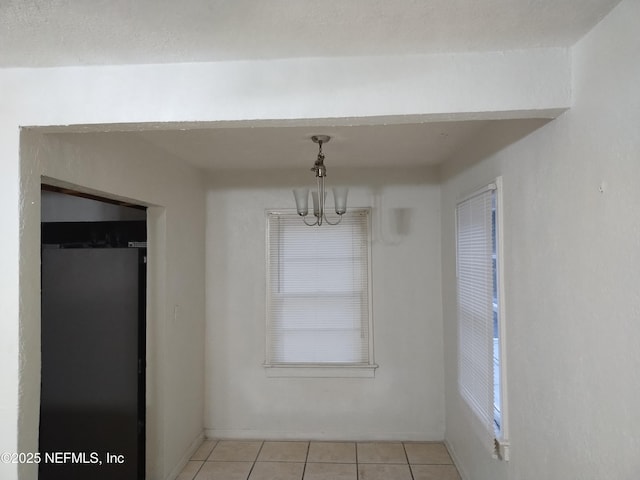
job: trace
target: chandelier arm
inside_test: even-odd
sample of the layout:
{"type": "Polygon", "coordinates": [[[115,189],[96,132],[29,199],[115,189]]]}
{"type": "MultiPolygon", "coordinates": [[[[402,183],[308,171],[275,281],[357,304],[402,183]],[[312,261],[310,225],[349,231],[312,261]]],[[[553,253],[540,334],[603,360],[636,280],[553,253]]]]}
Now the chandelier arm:
{"type": "Polygon", "coordinates": [[[325,215],[324,217],[324,221],[328,224],[333,226],[337,225],[342,222],[341,221],[343,217],[343,214],[339,214],[339,217],[337,221],[335,222],[331,222],[325,215]]]}
{"type": "MultiPolygon", "coordinates": [[[[318,187],[319,209],[319,213],[318,217],[319,221],[318,225],[322,225],[322,220],[324,216],[325,196],[324,180],[324,176],[318,177],[318,187]]],[[[320,144],[321,146],[321,141],[320,144]]]]}
{"type": "Polygon", "coordinates": [[[318,225],[318,220],[316,217],[316,220],[312,223],[308,223],[306,219],[307,218],[303,216],[302,218],[304,223],[308,226],[314,226],[318,225]]]}

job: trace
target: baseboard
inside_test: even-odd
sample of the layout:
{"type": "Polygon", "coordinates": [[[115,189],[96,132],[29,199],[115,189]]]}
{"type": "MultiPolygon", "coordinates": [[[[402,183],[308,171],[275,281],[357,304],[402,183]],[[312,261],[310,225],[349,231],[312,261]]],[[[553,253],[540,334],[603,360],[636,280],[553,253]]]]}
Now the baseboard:
{"type": "Polygon", "coordinates": [[[214,428],[205,430],[205,438],[216,439],[226,439],[249,440],[253,439],[262,440],[306,440],[329,441],[418,441],[443,442],[442,436],[427,436],[422,432],[329,432],[321,431],[305,432],[269,431],[245,429],[241,430],[235,429],[223,429],[214,428]]]}
{"type": "Polygon", "coordinates": [[[451,457],[453,462],[457,469],[460,476],[461,480],[469,480],[470,478],[466,471],[462,467],[462,465],[453,447],[449,441],[445,438],[444,443],[451,457]]]}
{"type": "Polygon", "coordinates": [[[178,463],[171,471],[166,477],[166,480],[175,480],[182,471],[190,459],[204,441],[205,437],[204,430],[193,440],[187,450],[178,463]]]}

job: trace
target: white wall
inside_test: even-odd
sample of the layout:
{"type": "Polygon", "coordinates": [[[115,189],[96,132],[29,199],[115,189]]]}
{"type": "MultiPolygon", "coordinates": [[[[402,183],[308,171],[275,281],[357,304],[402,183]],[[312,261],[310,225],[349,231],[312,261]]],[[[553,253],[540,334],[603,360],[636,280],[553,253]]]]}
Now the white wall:
{"type": "Polygon", "coordinates": [[[1,91],[13,93],[1,98],[7,119],[18,120],[17,125],[54,125],[103,123],[241,120],[375,117],[380,116],[432,115],[441,119],[461,115],[465,118],[520,118],[535,115],[553,117],[570,104],[570,83],[567,48],[542,49],[499,52],[481,52],[454,54],[332,58],[308,58],[256,61],[36,69],[7,69],[0,72],[1,91]]]}
{"type": "MultiPolygon", "coordinates": [[[[204,407],[203,371],[204,297],[204,188],[198,171],[173,161],[161,152],[150,152],[144,145],[115,143],[93,134],[44,136],[34,132],[24,132],[21,148],[22,165],[23,223],[21,250],[21,322],[22,333],[21,386],[20,451],[38,451],[40,363],[40,291],[39,287],[40,249],[41,176],[47,177],[46,183],[75,187],[80,190],[149,206],[148,232],[147,367],[147,478],[166,478],[190,455],[189,447],[201,439],[204,407]],[[174,305],[180,305],[178,318],[173,317],[174,305]]],[[[25,465],[21,474],[26,478],[34,478],[36,469],[25,465]]]]}
{"type": "Polygon", "coordinates": [[[302,179],[283,171],[279,182],[256,175],[257,181],[230,177],[214,177],[208,194],[207,211],[207,391],[205,426],[208,436],[219,438],[383,439],[442,440],[444,432],[443,362],[440,278],[440,194],[437,179],[429,170],[369,172],[366,179],[341,176],[338,169],[332,169],[328,182],[350,183],[349,205],[355,207],[379,207],[372,212],[373,231],[372,256],[374,355],[379,367],[374,378],[267,378],[263,364],[265,360],[265,209],[296,208],[290,186],[314,182],[311,172],[302,179]],[[406,209],[406,233],[398,234],[393,218],[398,209],[406,209]],[[385,239],[379,233],[380,220],[385,239]]]}
{"type": "Polygon", "coordinates": [[[640,37],[637,33],[640,1],[626,0],[617,7],[573,49],[574,106],[564,115],[509,147],[500,144],[504,132],[486,131],[481,142],[445,170],[442,191],[442,244],[446,387],[446,438],[466,480],[532,479],[636,479],[640,474],[640,408],[640,292],[640,188],[640,95],[640,37]],[[499,175],[504,175],[504,225],[507,344],[512,457],[509,463],[492,460],[469,427],[467,409],[457,392],[454,221],[455,200],[499,175]]]}

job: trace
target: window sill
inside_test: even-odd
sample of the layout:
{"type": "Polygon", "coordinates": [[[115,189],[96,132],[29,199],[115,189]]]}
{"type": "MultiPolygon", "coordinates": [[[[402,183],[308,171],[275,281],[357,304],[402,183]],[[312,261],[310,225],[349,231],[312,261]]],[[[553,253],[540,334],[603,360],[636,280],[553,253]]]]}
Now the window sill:
{"type": "Polygon", "coordinates": [[[375,364],[365,365],[359,365],[339,364],[335,365],[317,364],[264,364],[265,372],[267,377],[296,377],[319,378],[375,378],[375,369],[379,366],[375,364]]]}

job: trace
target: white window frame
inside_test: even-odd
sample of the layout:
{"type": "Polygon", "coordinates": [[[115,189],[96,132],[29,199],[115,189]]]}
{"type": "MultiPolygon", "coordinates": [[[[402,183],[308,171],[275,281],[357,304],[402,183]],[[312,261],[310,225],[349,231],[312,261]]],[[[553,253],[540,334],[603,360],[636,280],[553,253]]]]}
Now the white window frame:
{"type": "MultiPolygon", "coordinates": [[[[303,222],[295,210],[266,210],[265,214],[266,234],[266,302],[265,358],[264,366],[267,377],[316,377],[325,378],[358,377],[371,378],[375,376],[375,370],[378,366],[374,363],[372,307],[371,254],[371,221],[370,208],[359,208],[350,210],[344,215],[364,215],[367,219],[366,239],[367,243],[367,292],[368,312],[366,321],[368,322],[368,363],[276,363],[270,361],[270,335],[271,295],[272,289],[270,272],[271,268],[269,219],[271,215],[282,215],[296,217],[298,221],[303,222]]],[[[318,228],[336,228],[330,225],[321,226],[304,226],[311,232],[318,228]]]]}
{"type": "MultiPolygon", "coordinates": [[[[508,419],[507,376],[506,333],[503,266],[504,262],[503,239],[503,215],[502,178],[498,177],[491,183],[458,201],[456,207],[455,235],[456,247],[456,285],[458,304],[458,380],[460,394],[468,405],[473,417],[473,423],[482,438],[486,439],[487,446],[495,458],[509,461],[508,419]],[[488,424],[486,416],[477,409],[477,403],[482,403],[482,399],[469,396],[469,389],[463,383],[461,372],[464,367],[462,358],[461,345],[461,335],[462,323],[460,307],[460,282],[459,221],[459,207],[475,198],[490,192],[494,192],[496,257],[497,305],[493,304],[492,312],[497,311],[498,320],[499,382],[500,425],[498,426],[493,412],[495,407],[493,382],[494,376],[494,347],[491,348],[490,358],[476,359],[474,364],[491,364],[491,382],[482,388],[489,387],[490,405],[486,405],[480,409],[488,408],[492,413],[488,424]]],[[[493,314],[490,318],[486,318],[485,329],[491,328],[493,332],[493,314]]],[[[493,334],[491,341],[494,346],[493,334]]]]}

